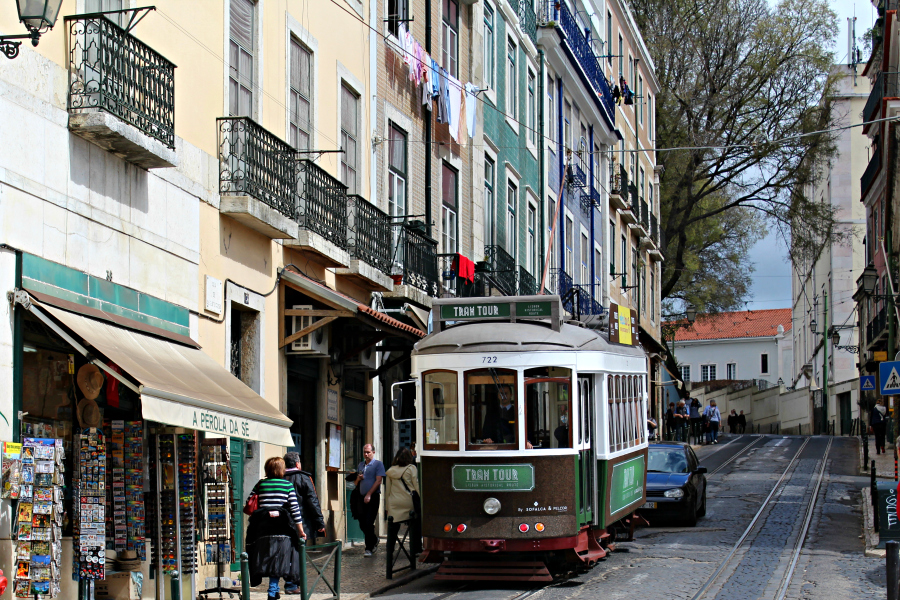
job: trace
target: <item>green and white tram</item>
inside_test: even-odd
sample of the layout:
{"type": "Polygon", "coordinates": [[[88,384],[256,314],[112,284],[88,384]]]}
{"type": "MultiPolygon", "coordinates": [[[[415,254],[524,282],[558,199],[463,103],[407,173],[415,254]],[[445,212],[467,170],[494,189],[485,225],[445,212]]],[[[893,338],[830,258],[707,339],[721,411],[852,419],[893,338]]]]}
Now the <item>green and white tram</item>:
{"type": "MultiPolygon", "coordinates": [[[[416,344],[411,360],[416,392],[416,423],[422,486],[423,531],[426,562],[444,562],[437,577],[459,579],[550,579],[549,571],[564,561],[590,565],[605,556],[624,523],[645,500],[647,443],[648,359],[641,347],[610,343],[608,334],[563,319],[559,296],[436,299],[433,309],[434,332],[416,344]]],[[[400,407],[402,392],[394,389],[395,406],[400,407]]]]}

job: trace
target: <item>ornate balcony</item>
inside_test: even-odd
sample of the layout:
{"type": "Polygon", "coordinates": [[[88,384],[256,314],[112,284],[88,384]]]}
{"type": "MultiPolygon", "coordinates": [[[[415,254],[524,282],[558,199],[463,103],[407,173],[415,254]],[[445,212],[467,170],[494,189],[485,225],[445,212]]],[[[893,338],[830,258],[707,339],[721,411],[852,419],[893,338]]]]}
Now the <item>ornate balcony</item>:
{"type": "Polygon", "coordinates": [[[273,239],[295,239],[298,233],[296,195],[296,179],[293,149],[286,143],[247,117],[217,119],[218,136],[220,211],[253,229],[273,239]]]}
{"type": "Polygon", "coordinates": [[[391,219],[388,215],[359,195],[347,195],[347,247],[350,258],[350,267],[336,269],[335,274],[362,280],[364,284],[375,287],[381,291],[392,289],[391,274],[391,248],[392,244],[391,219]]]}
{"type": "Polygon", "coordinates": [[[489,268],[489,272],[496,283],[501,292],[506,295],[515,295],[517,290],[515,259],[499,245],[487,245],[485,248],[485,258],[489,268]]]}
{"type": "Polygon", "coordinates": [[[519,23],[522,30],[531,40],[534,43],[536,43],[537,21],[535,12],[532,4],[532,0],[514,0],[512,3],[519,19],[519,23]]]}
{"type": "Polygon", "coordinates": [[[613,165],[613,171],[610,176],[609,189],[610,210],[625,209],[628,205],[627,199],[628,179],[627,172],[623,166],[617,166],[613,165]]]}
{"type": "Polygon", "coordinates": [[[518,268],[518,295],[536,295],[538,291],[538,283],[533,275],[524,267],[520,265],[518,268]]]}
{"type": "Polygon", "coordinates": [[[437,249],[437,242],[427,236],[422,228],[415,222],[392,224],[394,237],[393,262],[394,292],[390,295],[394,297],[406,297],[420,304],[430,306],[431,298],[438,296],[439,292],[437,249]],[[412,288],[422,293],[416,294],[405,288],[412,288]]]}
{"type": "Polygon", "coordinates": [[[174,73],[175,65],[148,46],[102,15],[76,15],[65,18],[69,36],[68,53],[68,128],[75,134],[143,169],[174,167],[177,163],[174,128],[174,73]]]}
{"type": "Polygon", "coordinates": [[[559,285],[558,292],[561,298],[564,309],[577,318],[584,316],[600,316],[606,312],[603,306],[596,298],[602,297],[602,293],[598,284],[574,284],[570,275],[558,268],[556,274],[559,285]]]}
{"type": "Polygon", "coordinates": [[[297,176],[296,189],[298,193],[297,204],[297,220],[299,227],[297,238],[286,245],[300,248],[318,253],[328,266],[345,267],[349,265],[347,234],[348,203],[346,186],[319,166],[308,159],[294,160],[297,176]]]}

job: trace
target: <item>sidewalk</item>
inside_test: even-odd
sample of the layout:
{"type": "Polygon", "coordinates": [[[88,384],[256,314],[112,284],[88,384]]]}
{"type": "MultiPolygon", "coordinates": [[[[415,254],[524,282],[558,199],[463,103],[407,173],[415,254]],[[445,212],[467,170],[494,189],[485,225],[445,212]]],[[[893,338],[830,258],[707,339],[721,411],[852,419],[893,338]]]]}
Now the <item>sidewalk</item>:
{"type": "MultiPolygon", "coordinates": [[[[364,557],[364,546],[360,543],[350,546],[346,544],[342,552],[341,571],[341,597],[350,600],[363,600],[372,594],[383,591],[387,587],[395,587],[415,578],[428,575],[435,570],[436,566],[419,564],[415,571],[405,570],[395,574],[391,580],[385,578],[386,566],[385,541],[383,537],[373,557],[368,558],[364,557]]],[[[268,579],[264,579],[263,584],[251,589],[250,600],[267,600],[268,579]]],[[[320,581],[313,591],[310,600],[322,600],[332,597],[324,583],[320,581]]],[[[320,566],[327,560],[328,556],[321,553],[310,553],[307,558],[320,566]]],[[[308,564],[308,585],[312,586],[319,574],[308,564]]],[[[325,571],[329,583],[334,581],[334,557],[325,571]]],[[[281,600],[301,597],[284,594],[284,582],[280,581],[281,600]]],[[[401,554],[394,569],[408,565],[405,555],[401,554]]]]}
{"type": "MultiPolygon", "coordinates": [[[[890,443],[886,444],[886,452],[877,456],[875,452],[874,435],[868,435],[868,464],[864,468],[864,473],[868,475],[872,460],[875,460],[877,479],[888,479],[893,480],[895,476],[894,451],[894,445],[890,443]]],[[[860,444],[859,459],[862,468],[864,458],[862,444],[860,444]]]]}

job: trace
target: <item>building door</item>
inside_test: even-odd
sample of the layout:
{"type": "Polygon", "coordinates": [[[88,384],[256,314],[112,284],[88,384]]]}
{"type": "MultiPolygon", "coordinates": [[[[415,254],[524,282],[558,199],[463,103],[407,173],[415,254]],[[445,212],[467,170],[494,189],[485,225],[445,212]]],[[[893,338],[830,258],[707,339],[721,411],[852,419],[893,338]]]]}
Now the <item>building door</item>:
{"type": "Polygon", "coordinates": [[[290,429],[294,445],[292,449],[300,454],[302,469],[313,475],[314,483],[318,486],[320,482],[315,481],[314,475],[317,471],[317,439],[316,430],[318,422],[317,397],[317,379],[312,375],[317,374],[317,362],[307,359],[300,361],[291,356],[288,363],[287,398],[287,415],[293,422],[290,429]],[[303,362],[310,362],[315,365],[316,370],[304,369],[299,365],[303,362]]]}
{"type": "Polygon", "coordinates": [[[578,397],[580,412],[580,427],[577,441],[584,444],[584,449],[579,452],[580,474],[580,499],[579,520],[581,524],[589,524],[593,522],[593,515],[596,466],[595,456],[592,443],[594,431],[593,377],[589,376],[578,376],[578,397]]]}
{"type": "MultiPolygon", "coordinates": [[[[344,397],[344,425],[342,429],[343,437],[344,471],[355,471],[363,459],[363,447],[365,443],[366,423],[366,403],[360,400],[344,397]]],[[[364,540],[364,535],[357,520],[353,519],[350,510],[350,490],[346,490],[345,499],[346,533],[346,541],[356,542],[364,540]]]]}
{"type": "Polygon", "coordinates": [[[245,440],[238,438],[230,438],[229,456],[232,480],[233,519],[235,528],[234,535],[235,548],[232,549],[232,556],[231,571],[240,571],[239,555],[244,551],[244,519],[243,509],[245,498],[243,497],[244,481],[243,473],[245,460],[245,440]]]}
{"type": "Polygon", "coordinates": [[[844,393],[838,394],[838,406],[841,431],[841,435],[851,435],[852,422],[851,415],[851,392],[846,392],[844,393]]]}

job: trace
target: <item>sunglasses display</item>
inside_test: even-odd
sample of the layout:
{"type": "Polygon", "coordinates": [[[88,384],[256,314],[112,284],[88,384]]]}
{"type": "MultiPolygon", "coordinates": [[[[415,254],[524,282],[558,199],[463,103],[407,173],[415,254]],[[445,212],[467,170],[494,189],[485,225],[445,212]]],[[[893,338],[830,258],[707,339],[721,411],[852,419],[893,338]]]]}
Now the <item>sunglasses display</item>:
{"type": "Polygon", "coordinates": [[[76,459],[74,467],[74,490],[75,504],[73,527],[73,571],[81,579],[101,579],[105,578],[107,506],[107,438],[102,429],[90,428],[75,436],[76,459]]]}
{"type": "Polygon", "coordinates": [[[151,437],[150,460],[151,491],[145,499],[145,506],[148,517],[154,525],[148,533],[151,543],[151,569],[160,569],[167,575],[177,571],[183,574],[190,574],[197,571],[197,542],[196,538],[197,506],[196,490],[197,486],[196,433],[181,433],[177,434],[161,433],[151,437]]]}

